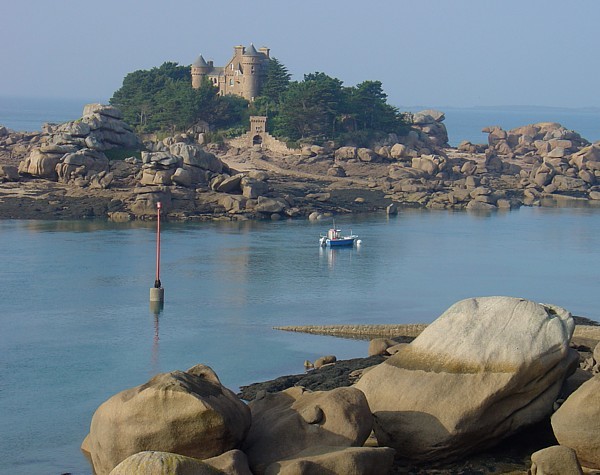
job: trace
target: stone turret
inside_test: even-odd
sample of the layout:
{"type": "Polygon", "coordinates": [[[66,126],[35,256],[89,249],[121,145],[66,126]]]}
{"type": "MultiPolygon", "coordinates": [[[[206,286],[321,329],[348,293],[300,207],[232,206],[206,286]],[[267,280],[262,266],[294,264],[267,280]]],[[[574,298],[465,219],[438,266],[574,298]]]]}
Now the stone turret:
{"type": "Polygon", "coordinates": [[[212,68],[204,59],[202,55],[199,55],[195,62],[191,65],[192,87],[196,89],[200,87],[203,78],[206,77],[212,68]]]}
{"type": "Polygon", "coordinates": [[[259,94],[260,81],[262,69],[261,70],[263,55],[257,52],[252,43],[245,51],[242,57],[242,66],[244,74],[244,78],[242,90],[243,97],[251,101],[259,94]]]}

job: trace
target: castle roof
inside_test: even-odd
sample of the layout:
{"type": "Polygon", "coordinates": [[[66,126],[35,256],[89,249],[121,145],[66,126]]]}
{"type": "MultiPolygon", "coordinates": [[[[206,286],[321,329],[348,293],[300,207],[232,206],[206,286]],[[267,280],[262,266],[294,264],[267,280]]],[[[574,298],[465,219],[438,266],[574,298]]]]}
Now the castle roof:
{"type": "Polygon", "coordinates": [[[243,55],[246,56],[259,56],[260,54],[260,52],[259,54],[252,43],[251,43],[249,47],[247,48],[246,49],[243,55]]]}
{"type": "Polygon", "coordinates": [[[208,67],[208,65],[201,54],[200,54],[193,64],[192,65],[192,66],[197,67],[208,67]]]}

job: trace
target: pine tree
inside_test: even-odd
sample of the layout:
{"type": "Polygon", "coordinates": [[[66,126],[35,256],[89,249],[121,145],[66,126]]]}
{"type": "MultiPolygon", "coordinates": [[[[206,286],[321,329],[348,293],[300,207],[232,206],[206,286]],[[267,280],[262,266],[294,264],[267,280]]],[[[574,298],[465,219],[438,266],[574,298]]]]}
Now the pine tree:
{"type": "Polygon", "coordinates": [[[265,82],[262,89],[261,96],[265,97],[270,104],[279,104],[281,96],[289,88],[291,76],[286,67],[275,58],[271,58],[268,64],[268,68],[265,82]]]}

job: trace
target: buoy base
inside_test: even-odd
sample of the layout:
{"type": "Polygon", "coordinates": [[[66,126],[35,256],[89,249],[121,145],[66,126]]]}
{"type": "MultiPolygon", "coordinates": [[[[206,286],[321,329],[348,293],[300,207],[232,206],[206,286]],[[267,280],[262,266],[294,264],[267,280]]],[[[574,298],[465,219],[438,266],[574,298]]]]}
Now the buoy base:
{"type": "Polygon", "coordinates": [[[160,315],[162,312],[164,308],[164,302],[160,301],[150,301],[150,311],[156,316],[160,315]]]}
{"type": "Polygon", "coordinates": [[[150,302],[164,302],[164,288],[160,287],[159,288],[153,287],[151,288],[150,289],[150,302]]]}

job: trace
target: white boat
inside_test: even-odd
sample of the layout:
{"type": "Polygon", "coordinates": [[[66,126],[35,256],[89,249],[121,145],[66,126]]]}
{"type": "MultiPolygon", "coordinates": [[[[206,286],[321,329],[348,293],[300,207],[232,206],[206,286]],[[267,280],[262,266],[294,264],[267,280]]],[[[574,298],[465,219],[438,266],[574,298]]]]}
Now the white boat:
{"type": "Polygon", "coordinates": [[[344,236],[341,234],[341,230],[334,228],[328,230],[327,235],[321,235],[319,242],[322,247],[327,247],[352,246],[356,243],[360,243],[358,236],[351,233],[350,235],[344,236]]]}

